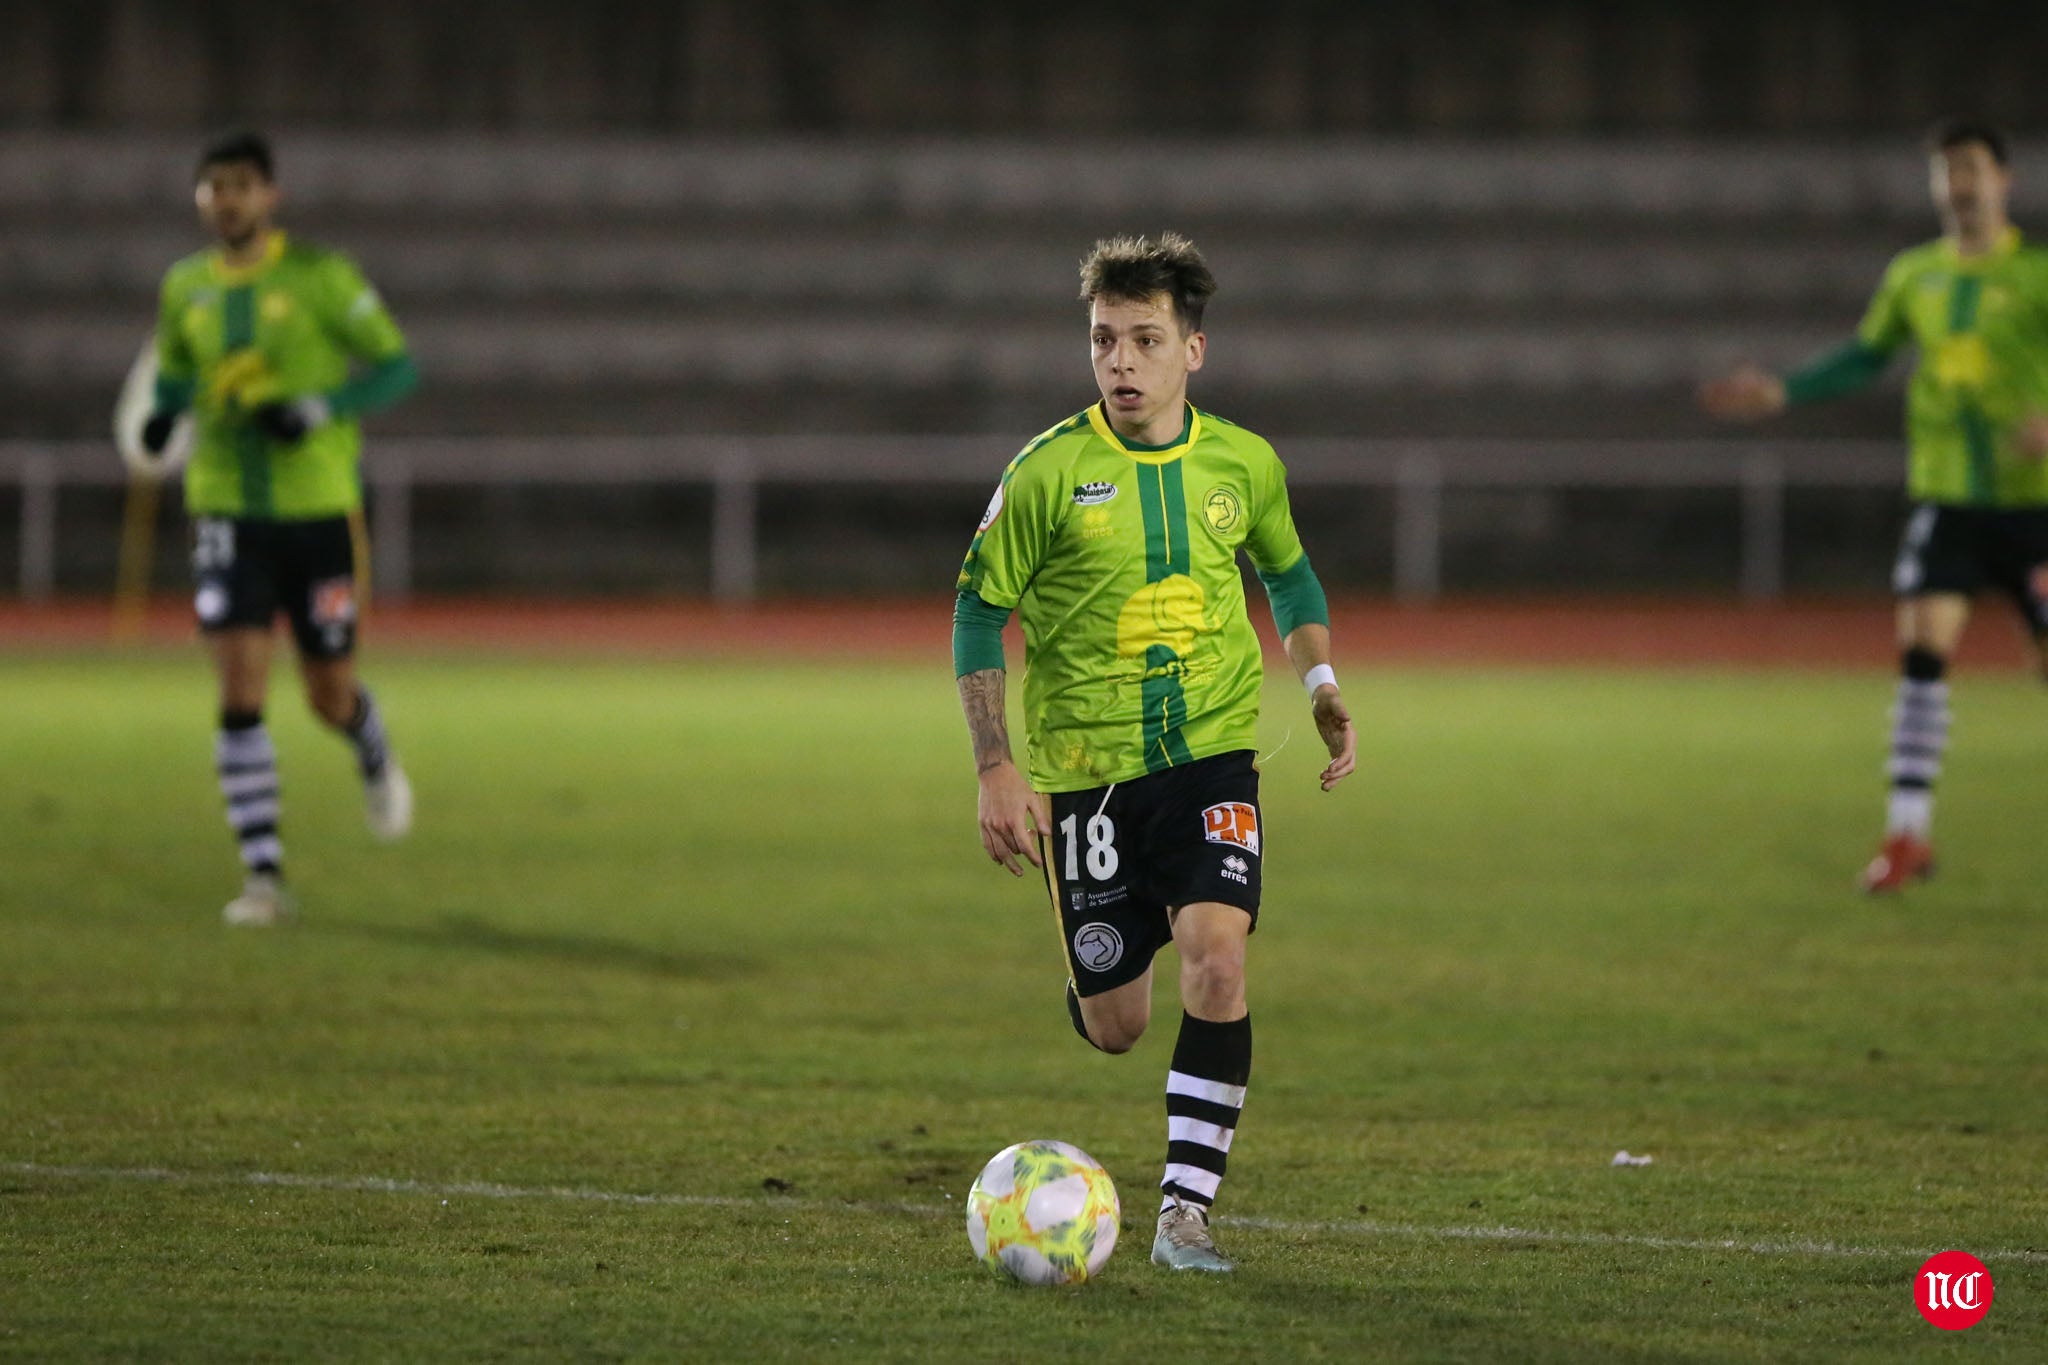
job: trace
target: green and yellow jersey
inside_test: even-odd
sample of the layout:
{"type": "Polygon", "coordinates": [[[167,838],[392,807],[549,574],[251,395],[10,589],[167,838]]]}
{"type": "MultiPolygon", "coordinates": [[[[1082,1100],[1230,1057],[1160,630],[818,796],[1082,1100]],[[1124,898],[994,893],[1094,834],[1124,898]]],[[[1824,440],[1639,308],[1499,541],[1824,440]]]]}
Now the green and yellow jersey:
{"type": "Polygon", "coordinates": [[[156,334],[160,404],[179,407],[186,398],[196,413],[196,444],[185,478],[185,503],[192,514],[285,521],[349,514],[361,504],[359,405],[348,402],[351,364],[387,365],[406,357],[405,339],[377,294],[348,257],[272,233],[262,260],[246,267],[230,267],[216,248],[175,263],[162,283],[156,334]],[[329,398],[334,417],[291,445],[268,439],[250,415],[266,403],[314,395],[329,398]]]}
{"type": "Polygon", "coordinates": [[[1894,258],[1865,314],[1854,346],[1787,378],[1787,395],[1794,403],[1845,392],[1873,379],[1897,351],[1910,342],[1919,352],[1906,403],[1910,495],[1919,501],[2007,508],[2048,506],[2048,464],[2017,451],[2014,430],[2029,415],[2048,412],[2048,252],[2024,243],[2018,230],[2009,228],[1994,250],[1981,257],[1963,258],[1947,238],[1911,249],[1894,258]]]}
{"type": "Polygon", "coordinates": [[[1005,616],[1016,607],[1026,641],[1025,707],[1031,784],[1046,793],[1090,789],[1254,744],[1264,660],[1249,617],[1236,555],[1242,547],[1268,582],[1313,578],[1292,519],[1282,464],[1267,441],[1229,422],[1189,407],[1181,436],[1165,447],[1140,446],[1117,436],[1098,404],[1038,436],[1010,463],[966,557],[957,585],[964,604],[976,597],[1005,616]]]}

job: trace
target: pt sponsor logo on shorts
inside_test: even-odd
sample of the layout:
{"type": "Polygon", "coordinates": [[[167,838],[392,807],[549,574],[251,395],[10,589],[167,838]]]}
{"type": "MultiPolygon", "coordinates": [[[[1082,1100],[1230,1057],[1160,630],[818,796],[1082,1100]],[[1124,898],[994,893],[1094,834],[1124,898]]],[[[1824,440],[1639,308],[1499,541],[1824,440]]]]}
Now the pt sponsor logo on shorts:
{"type": "Polygon", "coordinates": [[[1992,1278],[1986,1266],[1977,1257],[1959,1250],[1948,1250],[1931,1257],[1924,1263],[1915,1277],[1914,1292],[1916,1307],[1929,1323],[1944,1330],[1959,1331],[1973,1326],[1986,1315],[1994,1297],[1992,1278]]]}
{"type": "Polygon", "coordinates": [[[348,624],[355,619],[356,611],[352,578],[338,577],[315,582],[310,589],[310,615],[313,622],[323,627],[348,624]]]}
{"type": "Polygon", "coordinates": [[[1110,924],[1098,921],[1083,925],[1074,933],[1073,944],[1076,961],[1091,971],[1098,972],[1108,971],[1120,961],[1124,953],[1124,942],[1119,932],[1110,924]]]}
{"type": "Polygon", "coordinates": [[[1234,854],[1224,857],[1221,875],[1241,885],[1248,885],[1249,864],[1243,857],[1234,854]]]}
{"type": "Polygon", "coordinates": [[[357,614],[352,577],[337,577],[316,582],[310,588],[310,620],[319,632],[325,649],[338,651],[346,649],[348,634],[357,614]]]}
{"type": "Polygon", "coordinates": [[[1257,808],[1249,803],[1229,802],[1210,806],[1203,811],[1204,837],[1209,842],[1233,845],[1255,856],[1260,854],[1260,837],[1257,808]]]}

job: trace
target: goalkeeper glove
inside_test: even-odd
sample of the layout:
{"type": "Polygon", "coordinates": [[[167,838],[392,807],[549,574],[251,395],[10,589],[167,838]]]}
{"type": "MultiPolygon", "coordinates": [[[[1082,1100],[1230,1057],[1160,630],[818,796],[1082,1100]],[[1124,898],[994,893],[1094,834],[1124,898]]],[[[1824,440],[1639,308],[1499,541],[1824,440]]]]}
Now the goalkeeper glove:
{"type": "Polygon", "coordinates": [[[251,418],[263,433],[279,443],[292,444],[302,440],[310,430],[331,421],[332,409],[326,398],[315,395],[294,399],[267,403],[255,409],[251,418]]]}
{"type": "Polygon", "coordinates": [[[141,429],[141,439],[144,449],[152,455],[162,455],[169,441],[176,421],[177,414],[157,410],[149,416],[141,429]]]}

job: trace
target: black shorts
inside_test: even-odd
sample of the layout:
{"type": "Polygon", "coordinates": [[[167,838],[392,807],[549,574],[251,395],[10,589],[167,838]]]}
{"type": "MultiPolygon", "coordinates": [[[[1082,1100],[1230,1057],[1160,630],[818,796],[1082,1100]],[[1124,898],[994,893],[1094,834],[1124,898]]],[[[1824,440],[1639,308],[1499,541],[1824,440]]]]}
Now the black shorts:
{"type": "Polygon", "coordinates": [[[2037,636],[2048,632],[2048,509],[1996,509],[1929,503],[1916,506],[1907,521],[1894,574],[1894,589],[1899,595],[1954,594],[1973,596],[1987,587],[2005,594],[2014,601],[2037,636]]]}
{"type": "Polygon", "coordinates": [[[1169,913],[1189,904],[1214,902],[1243,908],[1256,924],[1260,901],[1262,848],[1258,801],[1258,775],[1252,751],[1233,751],[1104,788],[1052,795],[1053,830],[1045,866],[1077,995],[1088,998],[1139,978],[1171,938],[1169,913]]]}
{"type": "Polygon", "coordinates": [[[287,615],[299,650],[308,657],[326,659],[346,657],[353,651],[357,611],[355,584],[356,544],[351,517],[337,517],[303,521],[277,521],[200,517],[193,521],[194,607],[201,629],[209,632],[234,628],[270,629],[280,608],[287,615]]]}

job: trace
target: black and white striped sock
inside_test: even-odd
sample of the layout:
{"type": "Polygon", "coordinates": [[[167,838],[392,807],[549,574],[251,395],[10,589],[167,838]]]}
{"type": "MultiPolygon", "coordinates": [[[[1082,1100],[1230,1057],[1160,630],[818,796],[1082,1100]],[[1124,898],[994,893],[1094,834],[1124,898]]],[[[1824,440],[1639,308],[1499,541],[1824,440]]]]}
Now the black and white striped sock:
{"type": "Polygon", "coordinates": [[[354,748],[361,773],[366,781],[373,780],[381,774],[389,760],[389,744],[381,711],[372,692],[368,688],[358,686],[354,716],[343,728],[343,732],[354,748]]]}
{"type": "Polygon", "coordinates": [[[1249,1017],[1222,1023],[1198,1019],[1184,1012],[1167,1082],[1168,1152],[1162,1187],[1162,1209],[1175,1199],[1207,1209],[1215,1200],[1245,1097],[1251,1061],[1252,1035],[1249,1017]]]}
{"type": "Polygon", "coordinates": [[[217,769],[229,824],[237,840],[242,861],[251,872],[278,874],[283,854],[278,829],[280,798],[275,749],[258,712],[223,712],[216,744],[217,769]]]}
{"type": "Polygon", "coordinates": [[[1909,833],[1924,840],[1930,834],[1933,809],[1933,788],[1939,777],[1950,723],[1949,688],[1943,678],[1946,662],[1934,652],[1915,648],[1905,652],[1895,708],[1887,773],[1891,785],[1887,810],[1887,834],[1909,833]]]}

